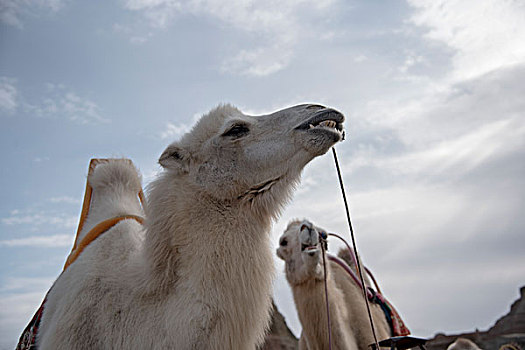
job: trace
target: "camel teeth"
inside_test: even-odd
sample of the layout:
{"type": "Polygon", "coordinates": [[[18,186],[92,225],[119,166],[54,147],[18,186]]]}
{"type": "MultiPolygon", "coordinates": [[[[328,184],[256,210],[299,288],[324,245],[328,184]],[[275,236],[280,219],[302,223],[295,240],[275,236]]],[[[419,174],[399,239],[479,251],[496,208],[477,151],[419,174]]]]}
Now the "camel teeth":
{"type": "Polygon", "coordinates": [[[321,126],[323,126],[331,128],[335,128],[337,124],[335,121],[331,120],[325,120],[318,124],[321,126]]]}

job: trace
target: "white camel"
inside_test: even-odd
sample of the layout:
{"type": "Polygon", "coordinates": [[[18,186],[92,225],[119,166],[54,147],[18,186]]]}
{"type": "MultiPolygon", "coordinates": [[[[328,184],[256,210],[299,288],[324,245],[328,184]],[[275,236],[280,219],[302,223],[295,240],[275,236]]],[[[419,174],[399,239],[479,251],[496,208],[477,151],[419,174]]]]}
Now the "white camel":
{"type": "MultiPolygon", "coordinates": [[[[268,325],[274,269],[270,245],[270,225],[289,198],[304,166],[314,158],[327,152],[332,145],[342,139],[342,113],[317,105],[300,105],[263,116],[248,116],[229,105],[222,105],[205,115],[179,142],[172,143],[162,154],[158,162],[165,169],[149,187],[144,228],[134,220],[123,220],[89,245],[80,256],[57,280],[49,293],[37,339],[40,349],[253,349],[262,342],[268,325]]],[[[92,208],[82,234],[96,223],[112,216],[124,214],[142,215],[136,196],[140,184],[136,170],[123,164],[109,163],[99,165],[88,179],[93,188],[92,208]]]]}
{"type": "MultiPolygon", "coordinates": [[[[285,269],[286,277],[292,289],[295,304],[302,327],[302,332],[299,342],[299,350],[329,349],[329,333],[328,333],[323,264],[319,232],[326,232],[306,220],[293,220],[280,238],[277,255],[285,261],[285,269]]],[[[369,345],[374,342],[362,290],[342,267],[335,262],[326,259],[326,273],[331,330],[333,349],[369,349],[369,345]]],[[[391,336],[390,327],[382,310],[378,305],[370,304],[373,319],[378,342],[391,336]]]]}

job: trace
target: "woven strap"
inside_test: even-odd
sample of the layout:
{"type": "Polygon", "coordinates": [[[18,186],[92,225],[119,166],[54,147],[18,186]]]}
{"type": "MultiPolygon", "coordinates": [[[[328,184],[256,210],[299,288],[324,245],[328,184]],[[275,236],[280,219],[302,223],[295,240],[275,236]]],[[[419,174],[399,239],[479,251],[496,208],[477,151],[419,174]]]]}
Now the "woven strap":
{"type": "Polygon", "coordinates": [[[81,242],[77,244],[68,257],[65,264],[64,269],[65,270],[73,263],[87,246],[93,241],[101,235],[120,222],[124,220],[131,219],[135,220],[141,224],[143,224],[144,220],[143,218],[138,216],[132,215],[124,215],[122,216],[114,217],[107,220],[103,221],[96,225],[93,229],[88,232],[81,242]]]}

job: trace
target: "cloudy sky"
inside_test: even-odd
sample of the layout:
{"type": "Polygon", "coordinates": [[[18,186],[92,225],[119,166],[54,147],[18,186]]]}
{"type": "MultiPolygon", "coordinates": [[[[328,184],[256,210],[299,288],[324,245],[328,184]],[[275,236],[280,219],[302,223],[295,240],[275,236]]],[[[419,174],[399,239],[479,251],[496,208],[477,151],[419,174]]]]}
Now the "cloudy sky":
{"type": "MultiPolygon", "coordinates": [[[[86,170],[90,157],[130,157],[142,172],[145,186],[159,170],[156,161],[165,146],[185,133],[199,116],[221,102],[231,102],[247,113],[260,114],[303,102],[315,102],[335,107],[347,115],[348,140],[337,146],[348,194],[360,252],[415,335],[427,337],[439,331],[454,332],[487,328],[510,308],[525,280],[525,25],[525,2],[517,0],[437,0],[377,1],[355,0],[228,1],[220,0],[126,0],[104,1],[42,0],[0,0],[0,145],[4,155],[0,172],[0,349],[11,349],[60,270],[71,247],[84,190],[86,170]]],[[[272,237],[274,244],[290,218],[305,217],[327,229],[349,237],[332,157],[328,154],[309,164],[292,203],[274,227],[272,237]]],[[[275,300],[296,334],[301,333],[289,289],[283,277],[281,261],[275,261],[279,272],[275,285],[275,300]]]]}

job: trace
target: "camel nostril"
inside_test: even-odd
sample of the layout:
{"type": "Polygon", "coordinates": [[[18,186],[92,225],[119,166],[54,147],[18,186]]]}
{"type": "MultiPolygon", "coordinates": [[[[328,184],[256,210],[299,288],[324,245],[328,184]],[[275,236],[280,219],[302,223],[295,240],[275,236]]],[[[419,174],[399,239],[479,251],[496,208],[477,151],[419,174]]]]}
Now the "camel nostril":
{"type": "Polygon", "coordinates": [[[300,229],[300,231],[306,230],[304,229],[310,230],[310,228],[305,224],[303,224],[300,229]]]}

